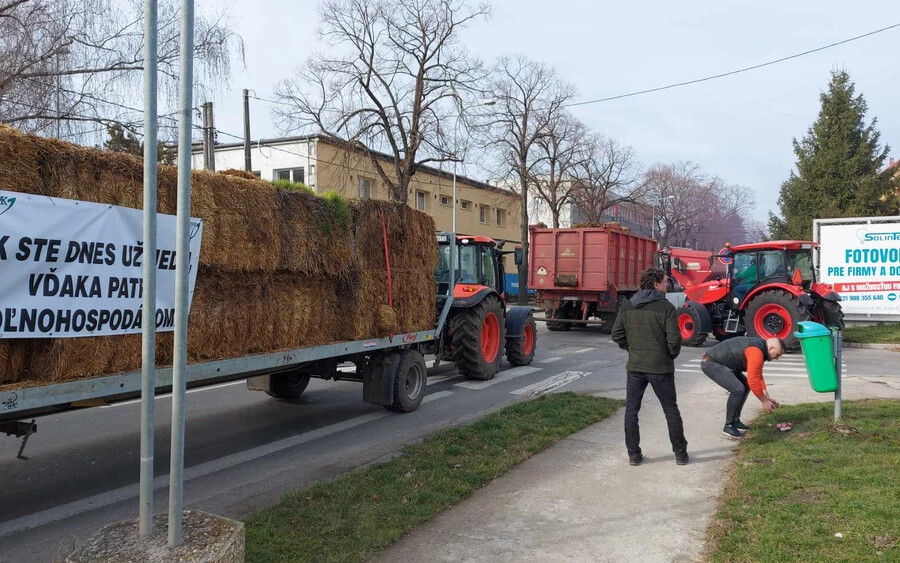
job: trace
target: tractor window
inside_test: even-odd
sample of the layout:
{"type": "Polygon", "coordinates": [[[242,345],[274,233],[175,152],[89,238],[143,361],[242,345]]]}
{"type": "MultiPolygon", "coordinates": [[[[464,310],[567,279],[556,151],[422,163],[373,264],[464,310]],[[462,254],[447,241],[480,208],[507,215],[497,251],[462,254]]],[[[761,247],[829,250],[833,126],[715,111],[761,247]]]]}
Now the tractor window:
{"type": "Polygon", "coordinates": [[[450,257],[450,244],[443,244],[439,245],[438,258],[438,263],[436,268],[435,277],[437,283],[449,283],[450,257]]]}
{"type": "Polygon", "coordinates": [[[789,275],[793,275],[796,270],[800,270],[804,282],[805,281],[813,281],[814,277],[812,265],[812,262],[809,251],[802,251],[788,252],[788,259],[790,267],[789,271],[789,275]]]}
{"type": "Polygon", "coordinates": [[[759,254],[761,269],[761,274],[760,279],[783,278],[788,276],[785,261],[785,253],[782,251],[766,251],[759,254]]]}
{"type": "Polygon", "coordinates": [[[735,255],[734,260],[734,277],[739,284],[755,284],[758,278],[757,269],[757,257],[755,253],[740,253],[735,255]]]}
{"type": "Polygon", "coordinates": [[[497,287],[496,280],[496,275],[493,257],[493,248],[486,246],[481,246],[481,281],[485,286],[494,288],[497,287]]]}
{"type": "Polygon", "coordinates": [[[460,257],[458,281],[464,284],[473,284],[478,283],[479,275],[478,276],[477,255],[478,247],[469,245],[460,246],[460,257]]]}

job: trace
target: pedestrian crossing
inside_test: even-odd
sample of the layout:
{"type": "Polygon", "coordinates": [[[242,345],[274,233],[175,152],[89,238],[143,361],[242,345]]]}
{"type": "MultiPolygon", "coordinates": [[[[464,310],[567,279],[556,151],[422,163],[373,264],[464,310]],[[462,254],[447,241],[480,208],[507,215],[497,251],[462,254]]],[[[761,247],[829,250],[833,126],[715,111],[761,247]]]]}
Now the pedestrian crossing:
{"type": "MultiPolygon", "coordinates": [[[[808,378],[804,356],[798,355],[786,355],[777,360],[765,363],[763,369],[763,374],[765,378],[773,377],[796,378],[808,378]]],[[[704,375],[701,369],[702,358],[695,358],[683,363],[676,368],[676,373],[698,375],[704,375]]],[[[842,361],[841,370],[843,377],[858,377],[849,373],[848,366],[846,361],[842,361]]]]}

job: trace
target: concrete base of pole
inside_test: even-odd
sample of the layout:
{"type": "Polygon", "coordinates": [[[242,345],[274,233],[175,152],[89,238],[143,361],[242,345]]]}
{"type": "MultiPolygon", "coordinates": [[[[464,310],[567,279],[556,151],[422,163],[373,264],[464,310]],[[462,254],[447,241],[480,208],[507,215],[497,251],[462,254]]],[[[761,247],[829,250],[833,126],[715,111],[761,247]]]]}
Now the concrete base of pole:
{"type": "Polygon", "coordinates": [[[175,548],[167,548],[167,535],[168,517],[164,513],[154,517],[152,535],[144,538],[138,536],[138,520],[121,521],[102,528],[66,558],[66,563],[109,562],[139,562],[162,563],[176,562],[211,563],[242,563],[245,559],[245,532],[244,523],[198,511],[185,511],[183,517],[183,544],[175,548]]]}

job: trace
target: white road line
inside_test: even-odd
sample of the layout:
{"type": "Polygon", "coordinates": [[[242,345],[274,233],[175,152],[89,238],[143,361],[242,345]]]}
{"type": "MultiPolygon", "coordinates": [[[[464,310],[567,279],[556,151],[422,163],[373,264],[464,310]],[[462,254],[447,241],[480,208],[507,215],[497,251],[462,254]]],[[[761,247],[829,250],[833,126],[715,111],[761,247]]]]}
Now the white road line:
{"type": "MultiPolygon", "coordinates": [[[[184,475],[187,481],[225,470],[296,446],[369,423],[393,415],[385,410],[360,416],[284,439],[187,468],[184,475]]],[[[15,519],[0,523],[0,537],[51,523],[83,513],[137,497],[140,486],[136,483],[15,519]]],[[[159,490],[168,486],[169,475],[160,475],[154,479],[154,489],[159,490]]],[[[436,397],[441,393],[436,393],[431,396],[436,397]]]]}
{"type": "MultiPolygon", "coordinates": [[[[236,381],[229,382],[187,390],[186,393],[189,394],[206,391],[232,386],[246,383],[244,379],[236,381]]],[[[142,402],[140,398],[131,400],[119,402],[113,404],[100,406],[100,408],[110,408],[133,404],[142,402]]],[[[160,395],[158,395],[154,398],[157,400],[171,397],[171,393],[167,393],[160,395]]]]}
{"type": "Polygon", "coordinates": [[[587,347],[589,348],[585,348],[572,351],[570,354],[579,354],[588,352],[592,351],[596,349],[596,347],[587,347]]]}
{"type": "Polygon", "coordinates": [[[491,380],[483,381],[468,381],[456,384],[455,386],[473,390],[479,390],[508,381],[515,378],[537,372],[542,370],[542,368],[527,366],[515,368],[500,373],[491,380]]]}
{"type": "Polygon", "coordinates": [[[458,373],[454,373],[440,376],[430,377],[427,380],[427,385],[429,386],[440,383],[452,380],[459,379],[463,378],[464,376],[458,373]]]}
{"type": "Polygon", "coordinates": [[[511,394],[535,396],[551,392],[557,389],[565,386],[592,373],[593,372],[566,371],[531,385],[512,391],[511,394]]]}
{"type": "Polygon", "coordinates": [[[541,360],[539,360],[538,363],[547,364],[553,363],[563,359],[562,357],[551,357],[541,360]]]}
{"type": "Polygon", "coordinates": [[[430,403],[453,395],[454,393],[451,391],[442,391],[434,393],[428,395],[422,400],[422,404],[430,403]]]}

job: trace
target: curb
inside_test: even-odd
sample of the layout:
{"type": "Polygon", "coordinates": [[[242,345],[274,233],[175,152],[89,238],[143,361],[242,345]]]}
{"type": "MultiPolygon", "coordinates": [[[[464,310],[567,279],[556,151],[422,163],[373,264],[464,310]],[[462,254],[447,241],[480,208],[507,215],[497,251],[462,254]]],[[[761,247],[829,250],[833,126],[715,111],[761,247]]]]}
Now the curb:
{"type": "Polygon", "coordinates": [[[900,350],[900,344],[879,344],[857,343],[852,343],[844,342],[843,345],[846,348],[870,349],[877,350],[900,350]]]}

